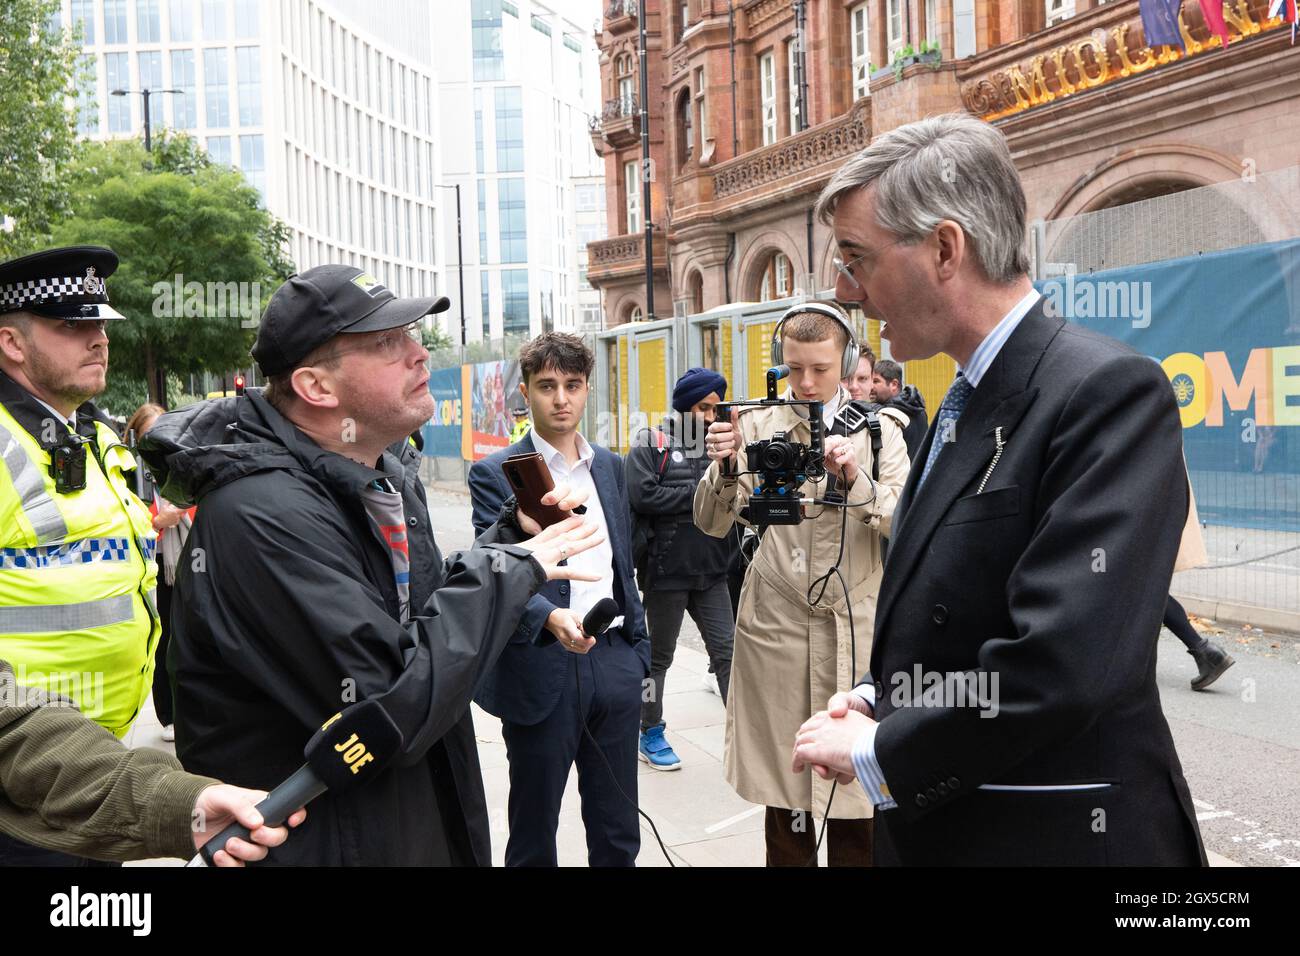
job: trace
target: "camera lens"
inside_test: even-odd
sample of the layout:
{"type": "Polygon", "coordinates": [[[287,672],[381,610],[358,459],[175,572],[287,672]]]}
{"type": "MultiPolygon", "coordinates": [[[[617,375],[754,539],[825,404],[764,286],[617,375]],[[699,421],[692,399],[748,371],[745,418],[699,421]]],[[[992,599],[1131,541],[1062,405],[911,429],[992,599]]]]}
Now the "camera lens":
{"type": "Polygon", "coordinates": [[[789,467],[788,463],[789,455],[789,446],[782,442],[772,441],[762,451],[761,460],[764,468],[770,470],[783,470],[789,467]]]}

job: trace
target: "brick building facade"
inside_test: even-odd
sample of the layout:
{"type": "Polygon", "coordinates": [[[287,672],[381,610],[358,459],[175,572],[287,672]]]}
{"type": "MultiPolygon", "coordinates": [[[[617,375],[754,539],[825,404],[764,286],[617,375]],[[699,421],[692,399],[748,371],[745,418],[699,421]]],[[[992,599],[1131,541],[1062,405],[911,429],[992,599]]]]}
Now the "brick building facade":
{"type": "MultiPolygon", "coordinates": [[[[1229,45],[1222,49],[1196,3],[1184,2],[1181,21],[1185,50],[1147,47],[1137,0],[641,0],[646,10],[656,315],[693,314],[727,303],[783,298],[811,280],[817,289],[833,285],[830,229],[811,220],[810,206],[836,167],[874,135],[923,116],[963,109],[994,122],[1006,134],[1026,186],[1030,219],[1057,219],[1300,163],[1300,125],[1295,98],[1300,72],[1300,49],[1291,47],[1289,25],[1267,17],[1268,0],[1233,0],[1224,6],[1229,45]]],[[[589,280],[602,290],[608,325],[646,317],[636,0],[611,0],[600,37],[603,109],[592,121],[592,138],[605,160],[609,237],[590,246],[589,280]]],[[[1059,260],[1070,250],[1048,247],[1039,256],[1059,260]]],[[[1277,238],[1261,223],[1259,240],[1277,238]]]]}

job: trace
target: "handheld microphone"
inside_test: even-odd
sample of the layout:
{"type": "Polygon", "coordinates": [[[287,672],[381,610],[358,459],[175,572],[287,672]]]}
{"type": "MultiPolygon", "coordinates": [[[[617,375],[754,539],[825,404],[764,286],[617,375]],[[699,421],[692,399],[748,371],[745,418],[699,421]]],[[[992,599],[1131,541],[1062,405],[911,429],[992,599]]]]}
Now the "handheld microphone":
{"type": "Polygon", "coordinates": [[[583,630],[588,636],[595,637],[599,636],[605,632],[613,620],[620,613],[618,603],[613,598],[603,598],[589,610],[582,623],[583,630]]]}
{"type": "MultiPolygon", "coordinates": [[[[340,791],[378,775],[390,760],[402,750],[403,734],[378,702],[369,700],[351,706],[328,719],[311,739],[304,750],[306,763],[272,791],[257,807],[267,826],[279,826],[295,811],[327,790],[340,791]]],[[[230,837],[237,837],[252,843],[249,829],[236,822],[227,827],[201,847],[191,865],[199,865],[200,857],[209,867],[214,865],[213,854],[223,848],[230,837]]]]}

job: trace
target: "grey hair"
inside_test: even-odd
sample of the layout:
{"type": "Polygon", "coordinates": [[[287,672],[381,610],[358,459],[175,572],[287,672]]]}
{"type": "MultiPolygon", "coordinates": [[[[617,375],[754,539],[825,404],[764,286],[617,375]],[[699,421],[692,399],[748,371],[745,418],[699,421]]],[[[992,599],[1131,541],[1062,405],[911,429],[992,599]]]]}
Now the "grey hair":
{"type": "Polygon", "coordinates": [[[821,221],[830,226],[837,206],[850,192],[875,184],[877,225],[910,244],[924,239],[941,220],[952,220],[961,226],[979,267],[988,279],[1006,284],[1028,273],[1029,264],[1025,246],[1026,201],[1023,188],[1004,136],[996,128],[965,113],[950,113],[910,123],[882,134],[838,170],[821,193],[814,210],[821,221]]]}

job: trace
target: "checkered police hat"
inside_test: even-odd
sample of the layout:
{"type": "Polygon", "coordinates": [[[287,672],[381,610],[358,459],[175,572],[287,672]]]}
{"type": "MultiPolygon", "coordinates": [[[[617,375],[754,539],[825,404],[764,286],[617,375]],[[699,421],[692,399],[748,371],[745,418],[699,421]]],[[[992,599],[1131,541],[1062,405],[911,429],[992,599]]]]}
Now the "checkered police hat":
{"type": "Polygon", "coordinates": [[[110,306],[105,281],[118,267],[118,256],[111,250],[103,247],[80,246],[46,250],[0,264],[0,314],[18,311],[25,311],[52,318],[89,320],[126,318],[110,306]]]}

